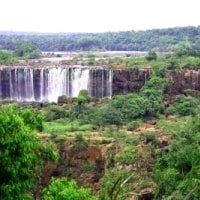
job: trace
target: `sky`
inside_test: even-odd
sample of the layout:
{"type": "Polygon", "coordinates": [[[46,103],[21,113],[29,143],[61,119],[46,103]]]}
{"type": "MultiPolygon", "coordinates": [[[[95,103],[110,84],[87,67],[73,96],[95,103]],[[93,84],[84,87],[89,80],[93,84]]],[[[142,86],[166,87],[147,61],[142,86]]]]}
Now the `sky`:
{"type": "Polygon", "coordinates": [[[111,31],[142,30],[157,28],[179,27],[184,26],[196,26],[200,25],[200,0],[0,0],[0,30],[12,31],[45,32],[102,32],[111,31]]]}

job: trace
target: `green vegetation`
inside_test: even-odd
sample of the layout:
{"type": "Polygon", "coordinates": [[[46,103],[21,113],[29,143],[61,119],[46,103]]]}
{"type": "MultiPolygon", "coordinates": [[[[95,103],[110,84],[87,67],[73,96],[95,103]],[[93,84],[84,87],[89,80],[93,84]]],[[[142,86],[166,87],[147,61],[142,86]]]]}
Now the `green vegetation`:
{"type": "Polygon", "coordinates": [[[194,115],[198,110],[199,99],[190,96],[179,95],[176,99],[174,103],[175,104],[170,105],[166,110],[166,114],[178,114],[182,116],[185,116],[193,114],[194,115]]]}
{"type": "Polygon", "coordinates": [[[77,134],[75,140],[76,138],[73,148],[74,151],[79,152],[86,150],[87,150],[88,144],[86,140],[85,140],[81,134],[77,134]]]}
{"type": "Polygon", "coordinates": [[[199,41],[200,27],[194,27],[191,26],[187,27],[174,28],[162,29],[157,29],[142,31],[126,31],[122,32],[92,33],[82,33],[50,34],[18,34],[11,34],[4,32],[0,32],[0,47],[3,49],[14,50],[16,46],[16,42],[21,41],[28,41],[34,45],[42,51],[72,51],[81,50],[85,51],[94,50],[110,50],[115,51],[122,50],[127,51],[131,50],[142,51],[162,51],[164,52],[171,51],[175,48],[177,48],[177,44],[180,46],[186,46],[188,49],[187,45],[181,45],[184,43],[191,43],[191,46],[196,50],[191,54],[195,55],[199,55],[199,41]]]}
{"type": "Polygon", "coordinates": [[[130,191],[130,186],[129,182],[132,178],[133,180],[133,176],[129,171],[125,170],[121,170],[120,173],[118,171],[114,170],[110,170],[104,178],[103,177],[102,184],[102,192],[101,199],[104,200],[111,200],[126,199],[127,196],[130,191]]]}
{"type": "MultiPolygon", "coordinates": [[[[56,199],[77,200],[123,200],[135,198],[145,198],[141,195],[148,195],[147,199],[164,200],[184,200],[188,199],[195,200],[200,199],[200,122],[199,118],[200,110],[199,91],[187,89],[179,94],[173,94],[170,90],[171,83],[168,77],[169,73],[177,73],[184,68],[195,69],[200,69],[199,39],[196,33],[200,28],[187,27],[189,28],[180,28],[148,31],[94,34],[78,34],[53,36],[41,35],[35,40],[34,36],[24,35],[13,36],[13,41],[26,38],[31,43],[23,42],[16,46],[12,42],[4,44],[10,49],[16,49],[15,55],[26,59],[35,58],[41,55],[36,46],[43,50],[51,49],[74,50],[106,49],[117,50],[149,50],[147,57],[134,58],[130,55],[124,58],[112,58],[106,60],[110,67],[128,68],[139,75],[141,68],[152,68],[152,74],[140,91],[115,96],[111,99],[97,99],[91,98],[86,90],[81,90],[77,98],[69,98],[64,95],[58,98],[58,104],[52,103],[24,103],[8,106],[3,105],[13,102],[9,100],[3,101],[0,106],[0,199],[7,200],[28,200],[37,199],[52,200],[56,199]],[[163,51],[168,50],[175,52],[168,55],[158,55],[157,50],[163,51]],[[48,42],[49,37],[53,43],[59,41],[56,46],[50,46],[48,42]],[[181,36],[180,31],[184,32],[187,38],[181,36]],[[81,187],[81,186],[92,187],[94,194],[91,189],[81,187]],[[106,35],[108,42],[104,44],[106,35]],[[55,149],[59,150],[60,160],[58,153],[55,149]],[[60,177],[59,179],[51,177],[60,177]]],[[[2,50],[0,54],[0,64],[11,65],[16,62],[16,58],[12,53],[2,50]]],[[[90,54],[87,59],[88,65],[96,65],[95,55],[90,54]]],[[[2,36],[6,41],[9,36],[2,36]]]]}
{"type": "Polygon", "coordinates": [[[4,65],[10,65],[18,63],[17,62],[17,58],[13,55],[14,54],[6,50],[0,50],[0,64],[2,65],[6,64],[4,65]]]}
{"type": "Polygon", "coordinates": [[[38,120],[37,115],[32,115],[32,121],[36,124],[32,125],[28,119],[22,118],[29,113],[29,110],[20,111],[14,106],[9,106],[7,107],[1,107],[0,118],[0,164],[0,172],[1,170],[0,179],[0,199],[32,199],[31,190],[35,187],[36,181],[40,180],[40,176],[42,164],[42,156],[45,156],[45,159],[50,158],[57,159],[56,154],[52,152],[54,148],[49,149],[48,145],[46,149],[41,143],[37,135],[33,131],[40,122],[40,118],[37,124],[36,122],[38,120]],[[37,174],[37,176],[34,175],[37,174]]]}
{"type": "Polygon", "coordinates": [[[190,199],[200,199],[199,186],[200,181],[199,172],[200,168],[199,149],[199,128],[200,126],[199,121],[199,117],[200,116],[196,117],[190,122],[182,129],[177,132],[175,137],[171,143],[169,147],[169,153],[162,151],[158,154],[158,158],[156,166],[154,172],[155,179],[157,184],[156,198],[160,199],[164,198],[173,199],[184,199],[189,193],[190,199]]]}
{"type": "Polygon", "coordinates": [[[52,178],[50,183],[48,187],[44,189],[43,194],[43,200],[83,200],[97,200],[98,198],[92,195],[91,190],[89,189],[82,188],[78,188],[77,183],[73,180],[69,181],[65,178],[57,179],[52,178]]]}
{"type": "Polygon", "coordinates": [[[41,54],[40,50],[31,43],[29,42],[21,42],[17,44],[15,49],[14,54],[19,57],[22,57],[28,59],[33,59],[38,58],[42,55],[41,54]]]}

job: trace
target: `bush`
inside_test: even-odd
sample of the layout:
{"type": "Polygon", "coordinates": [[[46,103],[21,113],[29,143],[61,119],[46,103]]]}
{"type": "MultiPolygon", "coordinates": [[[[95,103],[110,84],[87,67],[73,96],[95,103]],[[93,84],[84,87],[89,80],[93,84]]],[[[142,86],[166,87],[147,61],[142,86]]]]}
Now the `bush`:
{"type": "Polygon", "coordinates": [[[194,98],[189,96],[189,97],[182,96],[178,96],[176,100],[176,104],[175,106],[177,110],[178,114],[185,116],[186,115],[195,114],[196,107],[198,104],[198,100],[194,98]]]}
{"type": "Polygon", "coordinates": [[[94,162],[90,163],[91,162],[86,162],[86,164],[85,162],[82,168],[82,169],[84,173],[92,171],[95,167],[96,166],[94,162]]]}
{"type": "Polygon", "coordinates": [[[146,138],[146,142],[149,143],[149,142],[154,143],[156,143],[157,140],[156,135],[154,132],[145,132],[144,134],[146,138]]]}
{"type": "Polygon", "coordinates": [[[196,107],[198,106],[199,102],[199,100],[193,97],[189,96],[180,95],[178,96],[177,97],[174,103],[175,104],[170,105],[166,110],[166,114],[178,114],[182,116],[192,115],[196,113],[196,107]]]}
{"type": "Polygon", "coordinates": [[[69,181],[65,178],[61,178],[59,179],[52,178],[48,187],[43,190],[43,200],[97,200],[98,198],[92,195],[91,190],[86,188],[78,188],[78,187],[77,183],[73,180],[69,181]]]}
{"type": "Polygon", "coordinates": [[[121,115],[121,118],[123,122],[128,121],[130,121],[139,117],[143,115],[144,111],[143,106],[144,108],[144,99],[138,95],[136,94],[129,94],[127,95],[120,95],[116,96],[112,99],[110,103],[111,107],[115,108],[117,112],[121,115]]]}
{"type": "Polygon", "coordinates": [[[16,58],[11,52],[4,50],[0,50],[0,64],[4,65],[5,63],[5,65],[16,64],[17,63],[17,59],[16,58]]]}
{"type": "Polygon", "coordinates": [[[137,129],[140,125],[140,122],[138,121],[133,121],[129,123],[127,129],[129,131],[133,131],[137,129]]]}
{"type": "Polygon", "coordinates": [[[116,160],[114,161],[123,165],[132,165],[136,163],[139,159],[141,157],[139,153],[137,152],[136,151],[134,148],[128,148],[128,149],[123,151],[115,156],[114,160],[116,160]]]}
{"type": "Polygon", "coordinates": [[[152,51],[148,52],[148,55],[145,57],[147,61],[157,60],[157,56],[156,52],[152,51]]]}
{"type": "Polygon", "coordinates": [[[117,170],[113,169],[113,170],[108,171],[104,177],[102,179],[101,196],[100,196],[102,200],[116,200],[120,199],[121,200],[125,200],[132,189],[131,188],[133,184],[133,180],[132,175],[134,175],[127,170],[117,170]],[[128,180],[130,181],[127,181],[128,180]]]}
{"type": "MultiPolygon", "coordinates": [[[[155,199],[161,199],[165,198],[166,199],[175,195],[173,194],[180,194],[177,196],[181,196],[186,197],[189,193],[190,199],[200,199],[199,187],[200,179],[199,173],[200,167],[200,159],[199,155],[200,141],[199,131],[200,126],[200,122],[199,117],[194,117],[192,121],[189,122],[182,128],[179,127],[178,134],[174,135],[174,139],[171,142],[168,148],[168,152],[167,153],[163,150],[159,153],[155,167],[154,172],[154,177],[157,185],[157,189],[155,195],[155,199]]],[[[176,197],[172,199],[176,199],[176,197]]]]}
{"type": "Polygon", "coordinates": [[[47,121],[50,121],[62,118],[65,118],[69,116],[68,111],[64,110],[66,109],[61,106],[55,105],[51,105],[50,107],[49,105],[47,112],[46,111],[46,115],[45,117],[47,121]]]}
{"type": "Polygon", "coordinates": [[[86,140],[85,140],[81,134],[77,134],[76,137],[75,144],[73,146],[73,150],[77,152],[79,152],[87,150],[88,146],[88,144],[86,140]]]}
{"type": "Polygon", "coordinates": [[[153,89],[152,90],[148,89],[145,90],[141,92],[144,97],[144,107],[143,105],[144,112],[143,116],[146,117],[157,117],[159,114],[164,112],[164,104],[162,100],[163,96],[162,98],[161,92],[158,91],[153,89]]]}
{"type": "Polygon", "coordinates": [[[98,116],[96,120],[97,120],[96,123],[100,125],[110,124],[121,125],[122,125],[122,122],[121,115],[120,111],[109,105],[105,105],[107,106],[102,107],[97,114],[98,114],[98,116]]]}
{"type": "Polygon", "coordinates": [[[173,115],[177,113],[176,108],[172,105],[170,106],[165,110],[165,114],[168,115],[173,115]]]}
{"type": "Polygon", "coordinates": [[[40,131],[42,131],[44,127],[43,124],[43,115],[40,111],[33,109],[24,109],[19,111],[19,114],[23,119],[26,125],[27,124],[32,130],[36,129],[40,131]]]}

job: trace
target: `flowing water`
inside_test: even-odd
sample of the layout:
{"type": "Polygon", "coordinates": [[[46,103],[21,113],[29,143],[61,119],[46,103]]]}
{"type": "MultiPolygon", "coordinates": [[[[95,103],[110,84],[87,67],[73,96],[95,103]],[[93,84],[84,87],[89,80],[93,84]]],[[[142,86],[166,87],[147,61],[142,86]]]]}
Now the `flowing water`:
{"type": "Polygon", "coordinates": [[[61,67],[53,68],[42,68],[38,69],[28,68],[17,68],[9,70],[7,69],[0,71],[0,98],[9,98],[18,101],[40,101],[57,102],[58,96],[65,95],[69,97],[77,97],[80,91],[84,89],[88,91],[90,96],[93,96],[99,98],[107,97],[111,98],[112,94],[112,70],[100,69],[78,68],[67,67],[65,68],[61,67]]]}

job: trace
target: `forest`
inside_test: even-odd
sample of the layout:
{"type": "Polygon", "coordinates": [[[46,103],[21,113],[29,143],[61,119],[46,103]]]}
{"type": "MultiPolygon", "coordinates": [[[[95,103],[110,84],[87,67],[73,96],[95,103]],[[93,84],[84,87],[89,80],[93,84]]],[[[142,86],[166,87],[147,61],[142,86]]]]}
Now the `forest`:
{"type": "Polygon", "coordinates": [[[114,51],[153,51],[168,52],[173,50],[174,45],[183,42],[188,41],[194,46],[200,48],[200,27],[195,27],[190,26],[186,27],[182,27],[162,29],[155,29],[143,31],[136,31],[116,32],[94,33],[59,33],[55,34],[47,33],[37,33],[15,32],[0,32],[0,49],[14,50],[17,44],[18,43],[23,41],[30,42],[42,51],[83,51],[96,50],[107,51],[105,50],[114,51]]]}

